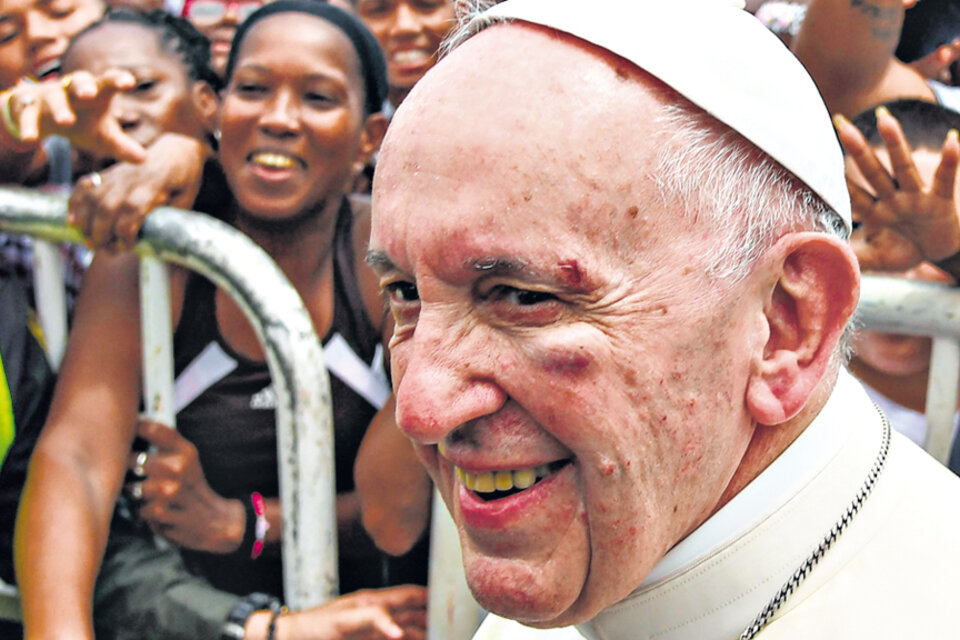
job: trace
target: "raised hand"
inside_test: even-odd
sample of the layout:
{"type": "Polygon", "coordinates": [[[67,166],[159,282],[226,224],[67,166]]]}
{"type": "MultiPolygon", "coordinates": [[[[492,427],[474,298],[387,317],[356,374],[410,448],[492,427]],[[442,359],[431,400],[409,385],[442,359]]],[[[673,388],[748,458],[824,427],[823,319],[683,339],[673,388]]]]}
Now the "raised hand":
{"type": "Polygon", "coordinates": [[[890,159],[890,171],[881,161],[858,129],[841,115],[835,118],[840,140],[865,181],[863,186],[852,178],[849,169],[847,177],[855,219],[861,223],[851,240],[862,269],[894,271],[909,269],[924,260],[938,261],[960,252],[960,198],[956,186],[957,169],[960,162],[960,143],[955,129],[949,133],[941,149],[939,163],[931,180],[926,181],[920,176],[910,147],[897,120],[884,107],[877,110],[878,127],[890,159]]]}
{"type": "Polygon", "coordinates": [[[142,145],[125,133],[119,121],[110,110],[111,98],[118,92],[135,87],[135,78],[129,71],[113,69],[96,76],[81,70],[61,78],[35,83],[22,81],[2,96],[6,127],[11,135],[23,143],[37,143],[49,135],[58,135],[68,138],[74,145],[100,156],[130,162],[142,162],[146,156],[142,145]]]}

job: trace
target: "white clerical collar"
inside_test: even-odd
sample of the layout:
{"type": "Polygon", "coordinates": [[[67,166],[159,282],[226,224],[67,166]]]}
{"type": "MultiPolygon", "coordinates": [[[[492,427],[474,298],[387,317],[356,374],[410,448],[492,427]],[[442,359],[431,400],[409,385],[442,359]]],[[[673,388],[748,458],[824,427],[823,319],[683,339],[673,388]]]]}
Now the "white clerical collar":
{"type": "Polygon", "coordinates": [[[811,551],[856,494],[876,455],[876,447],[864,443],[880,442],[879,416],[861,385],[843,370],[827,403],[809,427],[774,462],[732,500],[675,547],[659,562],[644,583],[630,596],[577,629],[591,640],[623,640],[653,637],[664,640],[688,638],[737,637],[811,551]]]}

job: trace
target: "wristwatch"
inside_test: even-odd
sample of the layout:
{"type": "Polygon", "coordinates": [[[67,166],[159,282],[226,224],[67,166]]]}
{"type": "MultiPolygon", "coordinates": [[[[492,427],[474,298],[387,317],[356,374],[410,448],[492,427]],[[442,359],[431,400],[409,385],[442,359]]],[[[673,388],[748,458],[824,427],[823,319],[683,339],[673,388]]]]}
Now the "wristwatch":
{"type": "Polygon", "coordinates": [[[272,611],[279,610],[281,606],[280,600],[267,594],[256,592],[247,595],[239,599],[230,610],[221,629],[221,640],[243,640],[245,635],[245,625],[250,616],[257,611],[266,610],[272,611]]]}

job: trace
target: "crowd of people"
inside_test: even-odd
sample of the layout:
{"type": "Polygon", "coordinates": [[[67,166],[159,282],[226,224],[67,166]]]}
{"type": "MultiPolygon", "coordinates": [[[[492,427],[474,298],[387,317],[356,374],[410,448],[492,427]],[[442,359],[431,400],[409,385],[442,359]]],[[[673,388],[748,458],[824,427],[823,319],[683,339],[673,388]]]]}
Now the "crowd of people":
{"type": "MultiPolygon", "coordinates": [[[[922,446],[930,340],[865,331],[849,336],[860,271],[949,283],[960,282],[960,85],[960,6],[949,0],[823,0],[747,3],[746,12],[723,0],[489,1],[405,0],[0,0],[0,183],[69,193],[68,222],[82,231],[89,246],[63,248],[75,301],[64,365],[52,371],[34,318],[29,238],[0,235],[0,577],[21,593],[23,625],[0,621],[2,638],[425,639],[429,508],[435,484],[458,522],[469,584],[490,616],[480,638],[725,637],[747,624],[825,533],[866,475],[901,477],[902,495],[871,498],[885,510],[860,519],[878,524],[907,499],[914,529],[954,526],[960,514],[932,515],[927,503],[955,499],[958,481],[885,432],[867,397],[881,406],[893,428],[922,446]],[[283,607],[282,526],[273,390],[262,347],[237,304],[203,277],[175,267],[170,274],[176,384],[194,386],[174,429],[138,418],[142,391],[136,236],[150,211],[164,204],[198,211],[232,224],[268,252],[304,301],[322,343],[341,342],[369,380],[396,393],[374,402],[349,374],[331,374],[335,439],[340,598],[309,610],[283,607]],[[765,534],[784,542],[776,556],[760,543],[765,534]]],[[[826,637],[853,624],[829,606],[865,607],[844,589],[883,590],[876,564],[909,535],[906,523],[845,552],[859,573],[824,568],[819,595],[767,615],[754,633],[826,637]]],[[[949,615],[928,598],[923,637],[940,637],[949,615]]],[[[945,530],[921,546],[949,567],[958,557],[941,545],[945,530]]],[[[913,617],[926,589],[901,598],[898,612],[913,617]]],[[[882,616],[861,625],[864,636],[892,625],[882,616]]],[[[960,438],[949,467],[960,475],[960,438]]]]}

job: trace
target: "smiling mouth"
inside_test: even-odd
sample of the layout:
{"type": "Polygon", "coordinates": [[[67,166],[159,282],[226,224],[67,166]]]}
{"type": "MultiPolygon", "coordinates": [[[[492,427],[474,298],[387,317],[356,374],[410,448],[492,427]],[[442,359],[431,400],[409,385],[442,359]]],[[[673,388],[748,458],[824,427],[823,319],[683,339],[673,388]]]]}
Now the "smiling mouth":
{"type": "Polygon", "coordinates": [[[534,486],[544,479],[554,474],[572,463],[572,459],[564,459],[530,468],[515,470],[506,470],[476,473],[468,472],[459,467],[455,467],[457,477],[460,483],[469,490],[473,492],[483,501],[490,502],[512,496],[534,486]]]}
{"type": "Polygon", "coordinates": [[[60,68],[60,59],[56,59],[48,62],[43,65],[36,70],[36,78],[40,81],[59,74],[60,68]]]}
{"type": "Polygon", "coordinates": [[[417,49],[412,49],[410,50],[404,50],[395,52],[391,57],[392,62],[399,65],[407,65],[420,64],[430,60],[431,54],[423,50],[417,49]]]}
{"type": "Polygon", "coordinates": [[[248,162],[265,168],[278,170],[291,169],[303,165],[302,161],[292,156],[283,153],[275,152],[256,152],[248,156],[248,162]]]}

